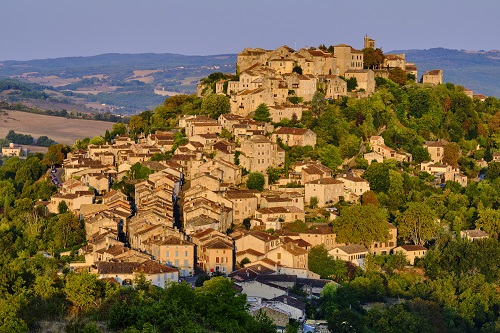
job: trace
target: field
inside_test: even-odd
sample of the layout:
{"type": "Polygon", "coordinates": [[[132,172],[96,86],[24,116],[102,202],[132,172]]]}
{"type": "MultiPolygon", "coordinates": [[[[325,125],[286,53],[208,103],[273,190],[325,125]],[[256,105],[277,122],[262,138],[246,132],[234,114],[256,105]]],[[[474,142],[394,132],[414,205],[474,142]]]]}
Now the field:
{"type": "Polygon", "coordinates": [[[113,123],[93,120],[73,119],[28,113],[18,111],[2,110],[0,113],[0,138],[4,138],[11,129],[18,133],[27,134],[31,135],[35,138],[45,135],[59,143],[73,145],[76,140],[87,137],[93,137],[97,135],[104,135],[106,130],[111,130],[113,123]]]}

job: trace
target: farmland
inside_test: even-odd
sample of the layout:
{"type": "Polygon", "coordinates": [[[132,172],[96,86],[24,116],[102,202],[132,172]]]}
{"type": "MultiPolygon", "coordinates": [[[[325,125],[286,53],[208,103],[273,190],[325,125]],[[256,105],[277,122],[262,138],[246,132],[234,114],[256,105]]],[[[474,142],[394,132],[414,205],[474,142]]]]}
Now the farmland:
{"type": "Polygon", "coordinates": [[[106,130],[111,130],[113,123],[101,121],[92,120],[74,119],[29,113],[17,111],[1,110],[0,115],[0,138],[4,138],[11,129],[17,133],[28,134],[36,138],[43,135],[47,136],[59,143],[71,145],[78,139],[88,137],[93,137],[97,135],[103,135],[106,130]]]}

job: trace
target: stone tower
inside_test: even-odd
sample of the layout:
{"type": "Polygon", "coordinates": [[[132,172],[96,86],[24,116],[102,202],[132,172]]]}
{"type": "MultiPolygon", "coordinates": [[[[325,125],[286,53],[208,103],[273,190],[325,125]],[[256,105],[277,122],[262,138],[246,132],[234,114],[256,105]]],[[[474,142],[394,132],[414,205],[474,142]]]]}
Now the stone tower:
{"type": "Polygon", "coordinates": [[[364,41],[364,48],[371,48],[375,49],[375,40],[370,38],[366,35],[365,34],[364,41]]]}

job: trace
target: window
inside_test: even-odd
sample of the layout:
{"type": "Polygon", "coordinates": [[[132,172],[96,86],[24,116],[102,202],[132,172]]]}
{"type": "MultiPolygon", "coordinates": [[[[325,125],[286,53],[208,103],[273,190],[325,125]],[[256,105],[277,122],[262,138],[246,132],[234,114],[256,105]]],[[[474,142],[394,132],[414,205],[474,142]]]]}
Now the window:
{"type": "Polygon", "coordinates": [[[166,257],[169,257],[169,251],[166,251],[166,257]]]}
{"type": "Polygon", "coordinates": [[[277,259],[281,259],[281,253],[277,253],[277,259]]]}
{"type": "Polygon", "coordinates": [[[185,251],[184,254],[185,257],[188,257],[188,251],[185,251]]]}
{"type": "Polygon", "coordinates": [[[177,251],[175,251],[175,257],[178,257],[179,256],[179,252],[177,251]]]}

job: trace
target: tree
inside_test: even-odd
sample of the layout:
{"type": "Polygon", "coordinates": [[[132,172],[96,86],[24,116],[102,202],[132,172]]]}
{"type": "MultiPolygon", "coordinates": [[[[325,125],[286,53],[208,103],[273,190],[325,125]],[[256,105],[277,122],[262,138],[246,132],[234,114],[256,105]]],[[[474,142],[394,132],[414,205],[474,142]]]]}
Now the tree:
{"type": "Polygon", "coordinates": [[[486,178],[492,181],[496,179],[500,176],[500,162],[494,162],[492,161],[488,163],[488,167],[486,173],[486,178]]]}
{"type": "Polygon", "coordinates": [[[416,145],[411,151],[413,157],[413,161],[416,163],[420,163],[424,161],[430,161],[431,159],[431,157],[427,149],[420,145],[416,145]]]}
{"type": "Polygon", "coordinates": [[[54,243],[55,247],[61,249],[65,249],[76,245],[81,244],[85,241],[85,232],[77,217],[76,218],[72,212],[68,212],[61,214],[54,218],[55,219],[52,223],[53,227],[54,243]]]}
{"type": "Polygon", "coordinates": [[[301,75],[303,74],[303,70],[302,69],[299,65],[295,65],[292,70],[293,73],[297,73],[297,74],[301,75]]]}
{"type": "Polygon", "coordinates": [[[131,179],[147,179],[150,174],[154,172],[153,171],[144,165],[139,162],[138,162],[132,166],[129,172],[129,175],[131,179]]]}
{"type": "Polygon", "coordinates": [[[396,83],[397,83],[400,85],[405,85],[407,81],[407,76],[406,72],[402,69],[398,67],[396,67],[389,70],[389,79],[396,83]]]}
{"type": "Polygon", "coordinates": [[[254,113],[253,119],[256,121],[266,122],[270,122],[271,120],[269,107],[264,103],[260,103],[262,104],[259,104],[254,113]]]}
{"type": "Polygon", "coordinates": [[[436,235],[437,231],[436,218],[434,213],[430,207],[426,203],[420,202],[410,202],[404,213],[397,218],[398,236],[404,238],[409,238],[417,245],[422,245],[436,235]]]}
{"type": "Polygon", "coordinates": [[[62,164],[63,160],[65,159],[67,154],[70,150],[70,147],[60,144],[56,144],[49,147],[46,154],[45,154],[43,158],[42,163],[52,166],[56,164],[62,164]]]}
{"type": "Polygon", "coordinates": [[[70,273],[67,275],[64,290],[67,300],[71,302],[74,305],[78,312],[84,312],[91,308],[98,307],[100,306],[99,298],[100,294],[99,290],[100,290],[99,284],[96,276],[85,271],[78,274],[74,273],[70,273]]]}
{"type": "Polygon", "coordinates": [[[244,218],[243,221],[243,226],[248,230],[250,229],[251,225],[251,219],[247,217],[248,218],[244,218]]]}
{"type": "Polygon", "coordinates": [[[358,85],[356,77],[352,77],[346,80],[347,84],[347,90],[350,91],[357,90],[355,89],[359,86],[358,85]]]}
{"type": "Polygon", "coordinates": [[[327,105],[327,102],[325,98],[325,94],[324,93],[320,91],[316,91],[313,96],[311,103],[311,110],[313,114],[313,115],[318,116],[323,113],[326,109],[327,105]]]}
{"type": "Polygon", "coordinates": [[[248,176],[247,180],[246,185],[248,189],[255,189],[259,191],[263,191],[265,183],[265,178],[263,174],[259,172],[251,172],[248,176]]]}
{"type": "Polygon", "coordinates": [[[362,205],[370,205],[370,204],[378,207],[379,205],[379,203],[376,195],[374,191],[371,190],[364,193],[363,194],[361,198],[362,205]]]}
{"type": "Polygon", "coordinates": [[[382,50],[379,48],[375,49],[371,48],[365,48],[361,50],[364,54],[363,61],[364,59],[364,68],[373,69],[379,69],[383,63],[384,61],[384,56],[382,50]]]}
{"type": "Polygon", "coordinates": [[[488,208],[479,211],[479,217],[476,223],[476,227],[480,228],[489,234],[497,238],[500,231],[500,211],[496,209],[488,208]]]}
{"type": "Polygon", "coordinates": [[[318,203],[319,201],[317,197],[316,196],[312,196],[310,199],[309,204],[309,208],[313,209],[318,207],[318,203]]]}
{"type": "Polygon", "coordinates": [[[234,288],[234,282],[224,277],[215,277],[203,283],[203,287],[196,288],[193,302],[196,311],[199,315],[205,327],[215,331],[243,331],[240,328],[246,324],[251,319],[245,310],[247,309],[246,300],[246,295],[237,293],[239,292],[234,288]]]}
{"type": "Polygon", "coordinates": [[[114,123],[112,127],[111,136],[114,137],[118,135],[122,135],[127,133],[128,132],[127,127],[127,125],[123,123],[114,123]]]}
{"type": "Polygon", "coordinates": [[[386,210],[372,205],[366,206],[352,206],[341,209],[340,213],[340,217],[334,220],[333,225],[334,232],[337,232],[337,239],[338,243],[361,244],[369,248],[374,241],[383,242],[388,241],[389,237],[388,215],[386,210]]]}
{"type": "Polygon", "coordinates": [[[96,137],[91,138],[89,142],[89,144],[94,145],[103,145],[105,142],[104,138],[101,136],[94,136],[96,137]]]}
{"type": "Polygon", "coordinates": [[[323,278],[329,278],[334,279],[338,281],[343,280],[347,277],[347,266],[345,261],[340,261],[335,259],[329,255],[327,250],[324,244],[320,244],[312,247],[309,251],[308,258],[308,269],[315,273],[319,274],[323,278]]]}
{"type": "Polygon", "coordinates": [[[318,149],[318,153],[320,161],[326,166],[333,170],[338,169],[336,168],[342,164],[342,160],[339,149],[336,146],[329,144],[318,149]]]}
{"type": "Polygon", "coordinates": [[[204,99],[201,106],[203,114],[216,119],[221,115],[230,112],[230,101],[228,97],[223,95],[218,95],[212,94],[204,99]]]}
{"type": "Polygon", "coordinates": [[[67,212],[68,212],[68,207],[66,201],[62,200],[58,205],[57,210],[58,208],[58,212],[59,214],[63,214],[67,212]]]}
{"type": "Polygon", "coordinates": [[[448,164],[453,166],[457,166],[458,164],[458,160],[460,156],[460,148],[458,144],[454,142],[450,142],[443,147],[443,162],[444,164],[448,164]]]}
{"type": "Polygon", "coordinates": [[[283,172],[283,168],[278,168],[270,166],[266,169],[266,173],[268,176],[268,180],[269,184],[275,184],[280,178],[283,172]]]}
{"type": "Polygon", "coordinates": [[[373,191],[377,192],[382,192],[386,193],[389,189],[390,184],[389,173],[389,168],[386,164],[374,162],[373,164],[372,162],[363,175],[364,178],[370,183],[370,187],[373,191]]]}

